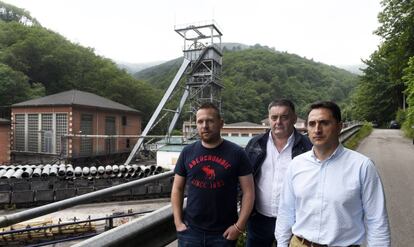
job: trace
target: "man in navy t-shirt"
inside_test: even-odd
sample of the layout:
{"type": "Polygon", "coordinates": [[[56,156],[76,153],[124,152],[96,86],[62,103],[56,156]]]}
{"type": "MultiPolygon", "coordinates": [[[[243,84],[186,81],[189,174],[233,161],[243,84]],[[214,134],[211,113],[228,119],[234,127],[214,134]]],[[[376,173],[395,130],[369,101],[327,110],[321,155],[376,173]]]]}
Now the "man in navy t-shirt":
{"type": "Polygon", "coordinates": [[[224,123],[217,107],[211,103],[205,103],[198,110],[196,116],[197,129],[201,140],[185,147],[181,153],[176,165],[174,181],[171,198],[178,241],[178,246],[235,246],[238,236],[244,232],[247,220],[252,210],[254,199],[254,186],[249,159],[242,148],[221,138],[220,131],[224,123]],[[237,203],[238,183],[243,193],[240,216],[237,212],[237,203]],[[184,190],[187,184],[187,206],[184,214],[183,207],[184,190]]]}

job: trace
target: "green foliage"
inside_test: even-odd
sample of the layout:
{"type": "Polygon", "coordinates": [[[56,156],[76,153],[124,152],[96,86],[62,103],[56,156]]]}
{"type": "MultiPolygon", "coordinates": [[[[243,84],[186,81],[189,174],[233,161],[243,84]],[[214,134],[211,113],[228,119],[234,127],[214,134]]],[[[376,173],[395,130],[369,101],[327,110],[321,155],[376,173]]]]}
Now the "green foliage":
{"type": "Polygon", "coordinates": [[[358,146],[363,139],[370,135],[373,129],[372,125],[371,124],[366,122],[361,128],[360,130],[344,143],[344,146],[350,149],[355,150],[359,147],[358,146]]]}
{"type": "MultiPolygon", "coordinates": [[[[349,95],[357,83],[359,77],[344,70],[311,61],[292,54],[278,52],[270,48],[256,45],[247,49],[226,49],[223,54],[222,83],[225,87],[222,93],[223,107],[223,115],[227,123],[243,121],[259,122],[267,116],[267,106],[272,99],[279,98],[290,98],[296,103],[298,115],[304,117],[307,105],[317,100],[333,100],[345,106],[349,95]]],[[[147,81],[161,89],[165,90],[173,78],[182,60],[172,60],[167,64],[152,67],[135,74],[136,78],[147,81]]]]}
{"type": "Polygon", "coordinates": [[[0,96],[1,104],[6,106],[38,96],[48,95],[72,89],[76,89],[97,94],[123,104],[127,105],[143,112],[144,121],[148,119],[161,96],[161,91],[153,88],[145,82],[137,80],[122,70],[118,69],[115,63],[108,59],[95,55],[93,49],[79,46],[70,42],[63,37],[38,25],[27,25],[15,21],[20,15],[29,16],[27,12],[17,9],[10,12],[17,13],[12,21],[0,21],[0,73],[5,76],[0,77],[0,96]],[[6,90],[1,88],[10,88],[6,90]]]}
{"type": "Polygon", "coordinates": [[[414,56],[409,59],[408,66],[404,71],[404,73],[403,80],[407,88],[406,87],[405,93],[407,97],[406,99],[407,101],[408,107],[405,113],[405,120],[402,125],[402,128],[406,134],[406,135],[414,138],[414,56]]]}
{"type": "Polygon", "coordinates": [[[352,97],[352,101],[351,106],[354,118],[358,119],[371,121],[375,120],[382,125],[395,118],[397,110],[403,107],[403,93],[407,85],[402,78],[405,69],[408,65],[408,61],[410,57],[414,56],[414,2],[402,0],[383,0],[381,3],[383,7],[383,11],[378,16],[380,26],[375,33],[383,39],[380,46],[365,63],[367,67],[364,71],[361,81],[352,97]]]}

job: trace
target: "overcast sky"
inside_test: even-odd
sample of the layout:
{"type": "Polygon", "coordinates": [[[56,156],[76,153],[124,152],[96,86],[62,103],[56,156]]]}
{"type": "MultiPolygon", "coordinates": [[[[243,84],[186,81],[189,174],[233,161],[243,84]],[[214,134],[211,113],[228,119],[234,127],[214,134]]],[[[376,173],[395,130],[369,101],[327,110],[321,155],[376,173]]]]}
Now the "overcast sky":
{"type": "Polygon", "coordinates": [[[45,27],[57,32],[74,42],[84,46],[93,47],[97,54],[118,61],[138,63],[169,60],[182,56],[183,40],[174,30],[174,25],[178,25],[214,19],[220,27],[223,33],[222,42],[235,42],[251,45],[257,44],[266,45],[280,51],[285,51],[331,65],[353,65],[361,63],[361,58],[366,59],[379,45],[380,39],[372,33],[378,26],[377,15],[381,11],[380,0],[228,0],[62,0],[1,0],[5,2],[25,9],[45,27]]]}

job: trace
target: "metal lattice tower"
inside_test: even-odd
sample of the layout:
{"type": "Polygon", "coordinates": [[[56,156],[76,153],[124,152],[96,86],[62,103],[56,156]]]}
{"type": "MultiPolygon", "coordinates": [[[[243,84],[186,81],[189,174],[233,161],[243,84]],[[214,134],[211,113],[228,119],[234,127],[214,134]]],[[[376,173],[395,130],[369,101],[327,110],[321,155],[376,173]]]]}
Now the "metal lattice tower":
{"type": "Polygon", "coordinates": [[[157,107],[142,133],[140,138],[135,145],[128,158],[124,164],[127,165],[141,148],[145,138],[151,137],[147,134],[168,114],[174,113],[172,118],[165,136],[169,138],[188,98],[190,105],[190,110],[192,117],[190,117],[190,130],[193,125],[192,123],[197,109],[202,104],[206,102],[213,102],[221,111],[221,90],[223,87],[221,83],[222,58],[221,39],[222,34],[217,24],[213,21],[209,22],[197,23],[187,25],[175,26],[175,31],[184,38],[184,58],[181,66],[157,107]],[[185,86],[180,100],[176,110],[165,109],[166,103],[170,101],[171,97],[181,90],[175,90],[184,74],[186,77],[185,86]],[[160,118],[160,112],[164,113],[160,118]]]}
{"type": "Polygon", "coordinates": [[[184,57],[190,61],[190,69],[187,73],[188,77],[186,85],[189,89],[190,110],[194,115],[200,104],[207,102],[211,102],[217,105],[221,110],[221,90],[223,87],[221,83],[222,58],[221,39],[222,34],[217,25],[213,22],[209,23],[201,23],[189,25],[181,27],[176,27],[175,31],[184,38],[184,57]]]}

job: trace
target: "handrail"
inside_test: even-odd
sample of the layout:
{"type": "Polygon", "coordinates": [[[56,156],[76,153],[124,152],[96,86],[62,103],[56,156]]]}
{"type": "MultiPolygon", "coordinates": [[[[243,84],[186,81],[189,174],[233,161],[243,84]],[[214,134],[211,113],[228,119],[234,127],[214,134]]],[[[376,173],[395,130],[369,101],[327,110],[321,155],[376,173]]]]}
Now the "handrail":
{"type": "Polygon", "coordinates": [[[35,218],[41,216],[64,209],[87,202],[91,201],[97,198],[115,193],[126,190],[133,187],[142,185],[161,179],[173,176],[173,171],[163,173],[159,174],[133,181],[107,188],[81,195],[71,198],[49,204],[8,215],[0,216],[0,227],[5,227],[27,220],[35,218]]]}
{"type": "MultiPolygon", "coordinates": [[[[166,205],[162,209],[155,211],[144,218],[140,218],[121,226],[93,237],[76,245],[76,247],[93,246],[125,246],[123,247],[132,246],[152,246],[150,247],[159,246],[164,246],[169,243],[170,243],[176,239],[176,233],[173,221],[173,217],[171,205],[166,205]],[[154,222],[149,228],[148,222],[154,222]]],[[[362,126],[361,122],[348,127],[342,130],[340,136],[346,135],[347,137],[339,141],[343,142],[358,130],[362,126]]]]}

